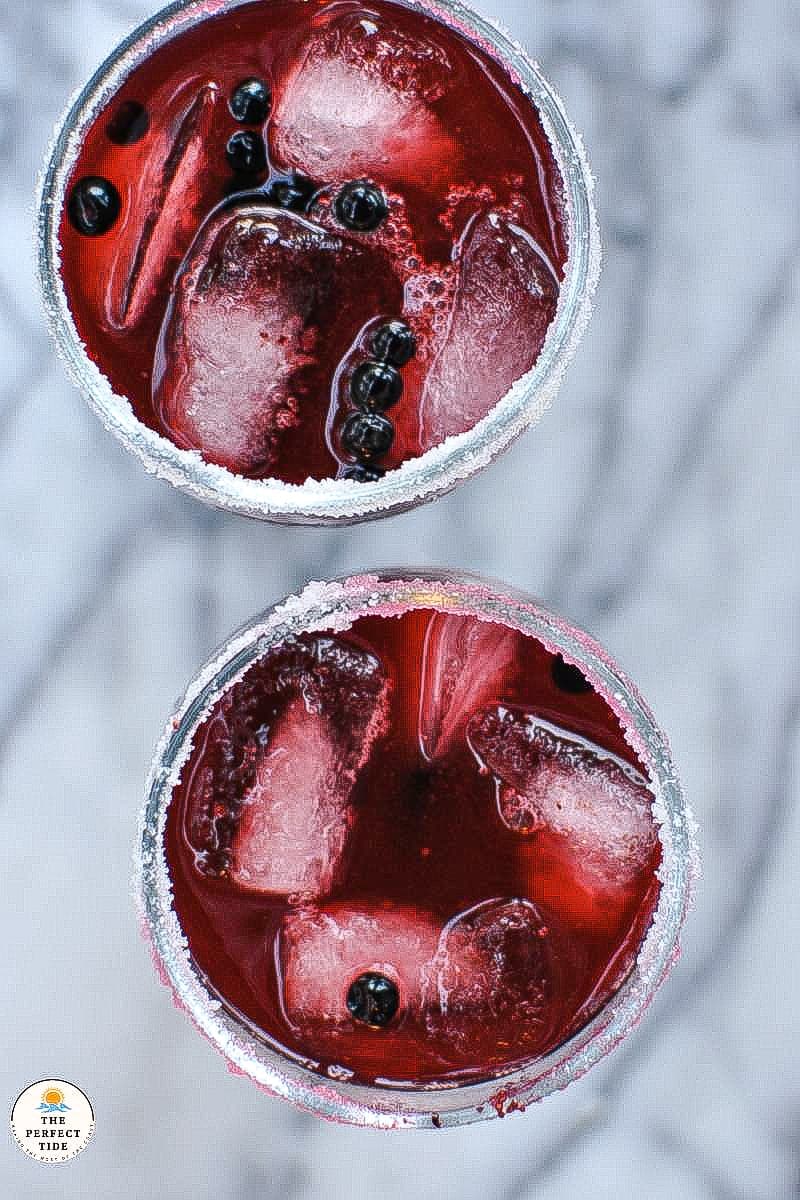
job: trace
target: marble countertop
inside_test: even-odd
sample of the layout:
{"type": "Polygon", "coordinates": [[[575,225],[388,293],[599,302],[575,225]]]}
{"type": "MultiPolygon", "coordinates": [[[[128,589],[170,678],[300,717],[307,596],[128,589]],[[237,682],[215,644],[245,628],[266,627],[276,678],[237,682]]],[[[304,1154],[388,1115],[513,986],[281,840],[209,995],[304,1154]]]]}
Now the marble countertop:
{"type": "Polygon", "coordinates": [[[596,177],[606,256],[594,319],[555,408],[493,468],[438,503],[385,522],[337,532],[275,528],[205,510],[150,477],[105,433],[67,382],[43,327],[33,277],[30,225],[34,181],[50,130],[68,94],[151,6],[143,0],[23,0],[0,11],[0,468],[3,637],[0,646],[1,925],[4,945],[0,1021],[6,1032],[0,1103],[8,1105],[27,1082],[55,1073],[82,1084],[95,1102],[98,1128],[91,1148],[66,1169],[47,1169],[24,1158],[7,1138],[0,1152],[0,1193],[16,1200],[96,1197],[226,1200],[552,1199],[783,1200],[799,1194],[800,1138],[797,857],[800,852],[800,572],[797,561],[800,196],[800,12],[792,0],[539,0],[482,0],[538,57],[585,136],[596,177]],[[234,625],[310,578],[399,561],[473,568],[535,592],[598,635],[639,683],[670,737],[686,790],[701,820],[705,873],[685,936],[683,958],[638,1032],[584,1080],[525,1114],[439,1135],[373,1133],[327,1125],[266,1097],[230,1074],[158,987],[132,912],[129,860],[142,784],[164,715],[198,663],[234,625]]]}

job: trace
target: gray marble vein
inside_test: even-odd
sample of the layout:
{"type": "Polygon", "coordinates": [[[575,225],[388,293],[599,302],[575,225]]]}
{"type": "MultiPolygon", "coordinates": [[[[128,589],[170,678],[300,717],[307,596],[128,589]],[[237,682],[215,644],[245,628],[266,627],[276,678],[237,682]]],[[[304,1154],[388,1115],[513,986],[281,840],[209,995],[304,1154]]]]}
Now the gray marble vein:
{"type": "Polygon", "coordinates": [[[556,405],[541,424],[488,471],[439,503],[378,524],[337,531],[272,528],[203,509],[149,477],[105,434],[66,381],[43,328],[34,281],[31,212],[34,183],[52,125],[68,95],[151,6],[146,0],[26,0],[0,9],[0,549],[4,629],[0,649],[0,860],[5,967],[0,1016],[6,1036],[0,1076],[7,1106],[25,1083],[55,1071],[82,1084],[94,1099],[99,1124],[93,1146],[67,1169],[38,1167],[7,1141],[0,1152],[0,1195],[27,1200],[108,1196],[170,1200],[350,1200],[354,1194],[392,1200],[565,1200],[647,1196],[651,1200],[786,1200],[800,1194],[800,1073],[797,870],[800,847],[800,574],[797,557],[800,342],[800,14],[793,0],[539,0],[481,0],[540,60],[585,136],[597,180],[606,259],[594,319],[556,405]],[[402,562],[476,569],[537,593],[595,632],[637,680],[669,734],[685,786],[701,821],[705,868],[680,963],[638,1032],[585,1079],[524,1115],[440,1135],[383,1135],[326,1125],[265,1097],[233,1075],[173,1009],[140,940],[130,901],[130,855],[141,788],[163,717],[200,660],[239,622],[311,578],[402,562]]]}

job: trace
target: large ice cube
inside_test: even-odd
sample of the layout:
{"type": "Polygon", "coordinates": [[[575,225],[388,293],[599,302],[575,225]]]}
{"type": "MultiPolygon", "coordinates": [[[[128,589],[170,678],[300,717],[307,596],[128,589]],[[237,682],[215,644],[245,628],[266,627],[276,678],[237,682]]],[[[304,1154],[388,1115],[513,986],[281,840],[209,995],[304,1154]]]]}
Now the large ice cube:
{"type": "MultiPolygon", "coordinates": [[[[154,372],[155,407],[181,447],[200,450],[207,459],[243,474],[267,471],[282,430],[300,423],[304,413],[323,431],[329,405],[333,372],[363,325],[381,311],[393,270],[384,255],[369,244],[330,234],[301,217],[254,203],[218,212],[200,231],[176,279],[173,299],[163,327],[154,372]]],[[[398,283],[396,302],[402,303],[398,283]]]]}
{"type": "Polygon", "coordinates": [[[276,87],[276,102],[270,126],[272,151],[279,162],[314,178],[336,183],[370,174],[380,181],[433,183],[437,180],[449,181],[459,158],[458,147],[429,106],[442,95],[451,68],[444,48],[429,40],[399,32],[372,12],[350,12],[335,18],[312,35],[305,53],[276,87]]]}
{"type": "Polygon", "coordinates": [[[348,835],[355,819],[350,797],[358,776],[387,725],[390,686],[381,662],[366,649],[337,638],[319,637],[302,641],[291,639],[271,652],[225,696],[198,738],[197,752],[187,773],[187,832],[201,870],[212,876],[224,873],[244,890],[311,898],[326,894],[339,878],[346,860],[348,835]]]}
{"type": "Polygon", "coordinates": [[[652,810],[653,796],[643,775],[624,760],[581,737],[552,725],[526,709],[495,706],[476,714],[468,726],[468,740],[474,754],[495,774],[499,814],[509,829],[528,835],[544,828],[559,836],[580,880],[588,888],[613,893],[624,889],[647,867],[657,839],[652,810]]]}
{"type": "Polygon", "coordinates": [[[519,898],[496,898],[477,905],[450,921],[443,931],[430,971],[425,997],[425,1020],[428,1031],[462,1055],[484,1064],[497,1057],[502,1060],[534,1054],[546,1046],[560,1014],[553,933],[535,904],[519,898]]]}
{"type": "Polygon", "coordinates": [[[436,951],[440,927],[431,917],[412,908],[387,904],[372,907],[338,904],[319,909],[303,908],[289,913],[284,919],[281,938],[284,1007],[290,1021],[300,1027],[311,1025],[334,1030],[352,1028],[354,1023],[345,1003],[352,982],[365,972],[375,971],[391,979],[397,986],[399,994],[398,1025],[407,1015],[419,1015],[430,964],[436,951]]]}
{"type": "Polygon", "coordinates": [[[152,130],[148,140],[150,151],[135,192],[135,211],[116,234],[118,249],[113,262],[108,291],[108,307],[111,324],[119,328],[130,328],[136,324],[164,281],[170,266],[174,269],[176,252],[179,259],[196,228],[203,204],[209,202],[203,187],[208,141],[219,97],[218,85],[209,83],[198,90],[172,122],[165,121],[152,130]]]}
{"type": "Polygon", "coordinates": [[[354,816],[349,803],[349,787],[341,785],[339,754],[326,719],[318,713],[308,712],[302,699],[293,701],[269,735],[268,744],[256,762],[256,781],[244,797],[233,845],[229,876],[242,887],[267,893],[292,893],[315,896],[329,892],[343,855],[354,816]]]}
{"type": "Polygon", "coordinates": [[[427,450],[451,435],[467,431],[501,399],[516,380],[528,372],[537,360],[556,309],[559,285],[555,270],[533,237],[521,223],[493,210],[475,215],[469,223],[458,247],[458,284],[447,331],[437,355],[427,375],[421,403],[421,444],[427,450]]]}
{"type": "Polygon", "coordinates": [[[503,684],[513,666],[516,634],[506,626],[438,612],[431,617],[424,640],[419,715],[419,741],[425,757],[430,760],[445,754],[463,734],[467,721],[477,709],[502,696],[503,684]]]}

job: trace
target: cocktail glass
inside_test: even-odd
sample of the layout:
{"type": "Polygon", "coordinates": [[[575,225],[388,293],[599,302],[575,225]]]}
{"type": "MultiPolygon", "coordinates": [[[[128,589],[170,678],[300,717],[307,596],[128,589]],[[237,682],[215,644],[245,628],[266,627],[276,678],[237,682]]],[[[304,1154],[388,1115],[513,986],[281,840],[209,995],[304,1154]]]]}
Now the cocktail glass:
{"type": "Polygon", "coordinates": [[[309,479],[300,485],[273,478],[249,478],[205,460],[193,449],[183,449],[137,417],[127,396],[116,393],[80,338],[64,284],[59,228],[72,174],[87,133],[133,72],[162,47],[202,22],[242,6],[242,0],[188,0],[171,5],[141,26],[117,48],[84,87],[59,124],[41,181],[38,210],[39,274],[46,311],[54,339],[70,375],[106,427],[140,458],[146,469],[205,502],[243,514],[289,523],[347,523],[404,510],[446,492],[484,467],[540,416],[552,401],[588,319],[599,266],[599,241],[592,199],[592,180],[579,136],[572,127],[555,92],[526,53],[496,26],[454,0],[409,0],[404,7],[429,16],[485,52],[500,65],[509,81],[537,110],[563,181],[563,218],[568,254],[559,288],[557,307],[535,365],[471,428],[445,440],[372,481],[356,483],[347,479],[309,479]]]}
{"type": "Polygon", "coordinates": [[[525,596],[472,575],[413,570],[370,573],[335,582],[309,584],[305,590],[261,614],[231,637],[198,672],[167,724],[153,759],[137,847],[136,891],[143,925],[163,980],[197,1027],[226,1058],[231,1069],[252,1079],[261,1088],[328,1119],[381,1128],[436,1128],[467,1123],[518,1110],[577,1079],[615,1047],[638,1022],[678,956],[678,936],[688,907],[697,864],[693,818],[680,788],[665,739],[635,687],[591,637],[525,596]],[[462,1083],[457,1079],[420,1086],[361,1084],[339,1069],[320,1074],[296,1056],[283,1053],[219,996],[194,961],[175,909],[165,838],[172,793],[189,758],[196,733],[219,700],[266,652],[290,639],[320,631],[333,637],[344,635],[359,618],[394,618],[418,609],[473,618],[530,637],[580,675],[607,704],[647,778],[660,847],[658,899],[629,974],[591,1020],[551,1052],[491,1077],[462,1083]]]}

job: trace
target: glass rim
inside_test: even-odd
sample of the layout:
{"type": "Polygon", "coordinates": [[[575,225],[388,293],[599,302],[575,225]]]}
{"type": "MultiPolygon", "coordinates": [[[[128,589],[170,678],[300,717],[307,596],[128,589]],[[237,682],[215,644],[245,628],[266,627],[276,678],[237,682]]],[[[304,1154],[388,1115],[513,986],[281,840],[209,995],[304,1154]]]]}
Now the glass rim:
{"type": "Polygon", "coordinates": [[[144,22],[116,47],[72,100],[55,129],[39,181],[37,203],[37,272],[47,323],[70,378],[108,430],[139,458],[145,469],[204,502],[237,513],[285,523],[346,524],[400,512],[445,493],[487,465],[542,415],[552,402],[589,319],[600,266],[600,240],[593,199],[593,180],[581,139],[567,117],[561,99],[524,49],[503,29],[456,0],[393,0],[436,18],[487,51],[536,107],[555,157],[564,186],[568,256],[555,315],[536,363],[476,425],[393,469],[378,481],[366,483],[329,479],[290,484],[274,478],[248,479],[204,461],[198,452],[184,450],[139,420],[127,398],[114,393],[109,381],[88,354],[75,326],[60,271],[59,225],[67,183],[89,124],[135,67],[160,44],[196,23],[254,0],[178,0],[144,22]]]}
{"type": "Polygon", "coordinates": [[[166,725],[154,755],[141,814],[135,852],[134,890],[141,925],[161,981],[171,988],[175,1005],[185,1010],[199,1031],[224,1055],[231,1070],[248,1077],[264,1090],[330,1120],[380,1128],[436,1128],[465,1124],[522,1109],[576,1079],[602,1058],[636,1025],[677,958],[680,929],[689,906],[698,869],[695,820],[680,788],[666,739],[637,690],[593,637],[513,589],[464,572],[407,569],[363,574],[327,583],[317,582],[259,614],[233,634],[195,675],[166,725]],[[600,1012],[584,1027],[548,1055],[485,1081],[411,1088],[351,1083],[339,1073],[324,1076],[267,1043],[208,990],[194,965],[174,907],[164,840],[167,813],[175,785],[191,750],[195,732],[216,701],[272,645],[301,630],[343,631],[360,615],[394,616],[416,606],[497,621],[532,636],[579,667],[616,712],[626,737],[648,772],[662,853],[658,875],[661,887],[654,915],[629,976],[600,1012]]]}

